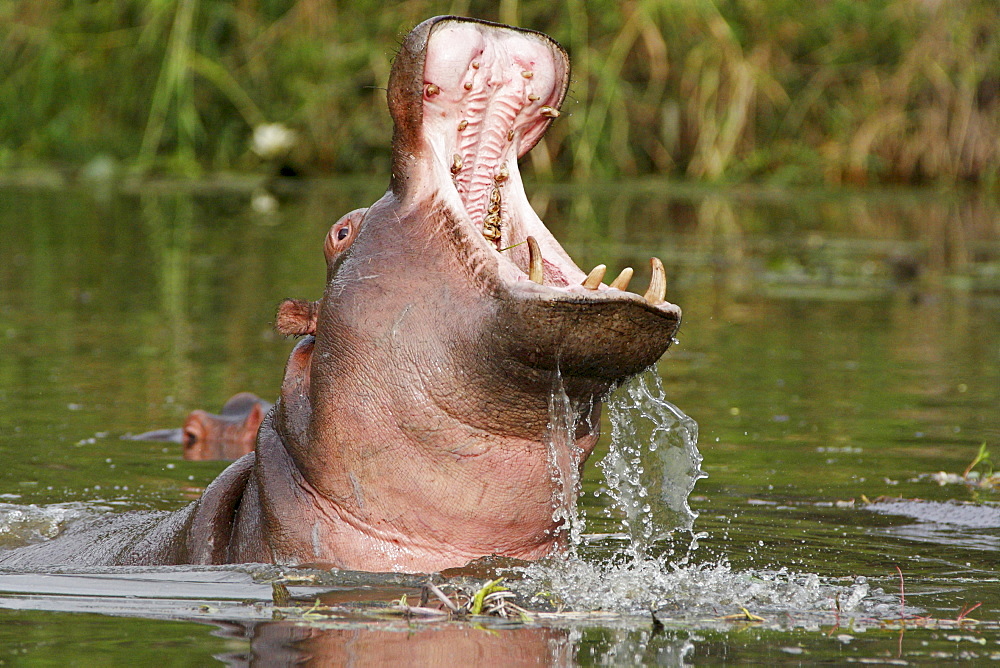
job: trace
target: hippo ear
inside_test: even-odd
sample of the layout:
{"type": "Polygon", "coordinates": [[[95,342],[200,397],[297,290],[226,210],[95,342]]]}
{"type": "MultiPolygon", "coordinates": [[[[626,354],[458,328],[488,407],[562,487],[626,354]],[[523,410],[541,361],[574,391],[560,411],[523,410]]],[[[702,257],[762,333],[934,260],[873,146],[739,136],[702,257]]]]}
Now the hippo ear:
{"type": "Polygon", "coordinates": [[[240,448],[238,452],[232,453],[233,459],[237,459],[245,454],[254,451],[257,437],[257,433],[264,416],[264,409],[261,403],[257,401],[250,409],[243,423],[238,440],[240,448]]]}
{"type": "Polygon", "coordinates": [[[249,430],[252,430],[255,435],[258,428],[264,417],[264,411],[262,405],[258,402],[253,405],[248,413],[247,417],[244,424],[249,430]]]}
{"type": "Polygon", "coordinates": [[[297,336],[314,334],[316,330],[319,302],[310,302],[298,299],[286,299],[279,306],[275,319],[274,327],[277,332],[284,336],[297,336]]]}
{"type": "Polygon", "coordinates": [[[205,411],[195,410],[190,413],[186,419],[182,431],[183,457],[187,460],[199,461],[207,458],[205,451],[207,431],[205,411]]]}

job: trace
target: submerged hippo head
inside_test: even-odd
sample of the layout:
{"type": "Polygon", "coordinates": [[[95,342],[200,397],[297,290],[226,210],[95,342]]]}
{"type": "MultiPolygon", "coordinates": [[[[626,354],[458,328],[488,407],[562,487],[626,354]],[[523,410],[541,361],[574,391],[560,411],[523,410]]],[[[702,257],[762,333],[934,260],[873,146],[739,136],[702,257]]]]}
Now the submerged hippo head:
{"type": "Polygon", "coordinates": [[[527,203],[517,164],[557,116],[569,79],[568,57],[557,43],[540,33],[467,19],[440,17],[423,22],[407,36],[393,64],[387,100],[395,124],[390,190],[357,221],[352,244],[330,260],[325,295],[309,314],[311,336],[300,342],[289,361],[277,411],[262,427],[257,456],[261,471],[288,454],[295,465],[284,481],[288,492],[263,493],[263,525],[275,561],[328,562],[343,567],[370,570],[428,571],[460,565],[488,553],[535,559],[558,549],[562,541],[554,504],[565,499],[551,463],[552,424],[567,417],[573,425],[566,447],[575,466],[582,465],[597,440],[599,399],[624,379],[652,365],[668,347],[680,321],[680,309],[664,301],[663,267],[655,259],[652,285],[645,297],[625,291],[626,279],[604,286],[601,266],[590,277],[575,265],[527,203]],[[568,416],[550,416],[553,395],[568,398],[568,416]]]}
{"type": "Polygon", "coordinates": [[[183,455],[185,459],[197,461],[210,460],[235,460],[253,451],[259,426],[271,405],[251,393],[242,392],[235,395],[228,400],[218,415],[209,413],[203,410],[194,410],[187,417],[181,432],[181,441],[183,445],[183,455]]]}
{"type": "Polygon", "coordinates": [[[189,412],[182,428],[170,429],[160,429],[139,434],[122,436],[128,440],[173,442],[183,444],[183,458],[194,461],[217,460],[235,460],[253,451],[259,426],[272,405],[251,393],[241,392],[230,398],[224,405],[218,415],[199,409],[189,412]]]}

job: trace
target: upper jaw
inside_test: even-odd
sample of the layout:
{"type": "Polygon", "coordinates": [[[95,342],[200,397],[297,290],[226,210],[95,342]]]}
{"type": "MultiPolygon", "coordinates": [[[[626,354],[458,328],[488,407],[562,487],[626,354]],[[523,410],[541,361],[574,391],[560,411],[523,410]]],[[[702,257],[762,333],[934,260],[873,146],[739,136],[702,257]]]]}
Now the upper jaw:
{"type": "Polygon", "coordinates": [[[626,291],[632,269],[605,285],[600,269],[589,277],[576,265],[532,209],[526,197],[516,161],[538,142],[558,112],[568,86],[569,64],[565,51],[546,35],[473,20],[439,16],[417,27],[404,43],[390,83],[390,101],[400,140],[401,122],[419,117],[412,137],[398,143],[394,165],[394,179],[404,182],[407,199],[434,194],[450,211],[452,219],[463,227],[463,240],[474,245],[476,254],[494,268],[493,276],[476,275],[482,282],[498,281],[511,296],[529,300],[558,301],[583,305],[611,300],[626,302],[662,317],[671,337],[680,321],[680,308],[665,301],[665,276],[661,262],[653,257],[651,286],[643,297],[626,291]],[[409,81],[400,77],[399,71],[409,73],[409,81]]]}

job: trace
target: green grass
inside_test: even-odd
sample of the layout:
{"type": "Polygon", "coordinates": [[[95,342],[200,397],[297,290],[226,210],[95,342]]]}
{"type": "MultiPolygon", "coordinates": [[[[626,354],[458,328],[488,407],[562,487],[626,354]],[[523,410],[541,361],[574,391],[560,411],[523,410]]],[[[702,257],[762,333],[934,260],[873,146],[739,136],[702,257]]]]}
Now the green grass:
{"type": "Polygon", "coordinates": [[[748,0],[598,0],[408,1],[254,0],[8,0],[0,5],[0,168],[54,164],[78,167],[98,155],[108,155],[130,167],[192,175],[214,170],[256,168],[247,140],[255,124],[280,121],[297,131],[300,141],[292,160],[313,173],[385,173],[391,127],[382,92],[398,41],[415,23],[434,14],[454,13],[510,22],[547,32],[567,47],[573,60],[573,83],[562,117],[530,160],[537,174],[557,178],[614,178],[651,174],[710,182],[763,181],[781,184],[897,183],[974,184],[993,190],[1000,184],[1000,18],[994,0],[961,0],[933,3],[922,0],[824,0],[812,3],[748,0]]]}

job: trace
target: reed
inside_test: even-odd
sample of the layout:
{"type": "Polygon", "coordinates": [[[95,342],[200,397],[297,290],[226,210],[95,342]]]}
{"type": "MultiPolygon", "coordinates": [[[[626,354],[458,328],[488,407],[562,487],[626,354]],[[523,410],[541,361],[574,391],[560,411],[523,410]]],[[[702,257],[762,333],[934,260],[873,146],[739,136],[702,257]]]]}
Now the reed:
{"type": "Polygon", "coordinates": [[[540,176],[605,179],[650,174],[712,182],[755,180],[783,183],[971,183],[995,190],[1000,182],[1000,20],[994,0],[885,0],[802,3],[792,1],[542,0],[408,0],[391,5],[364,0],[347,3],[330,0],[11,0],[0,4],[0,168],[51,163],[78,165],[101,153],[131,166],[192,174],[205,170],[254,169],[254,157],[246,148],[254,125],[276,121],[295,129],[300,141],[291,159],[314,173],[385,172],[391,128],[382,95],[397,40],[411,26],[431,14],[456,13],[519,24],[547,32],[565,45],[573,57],[574,77],[564,114],[530,162],[540,176]]]}

